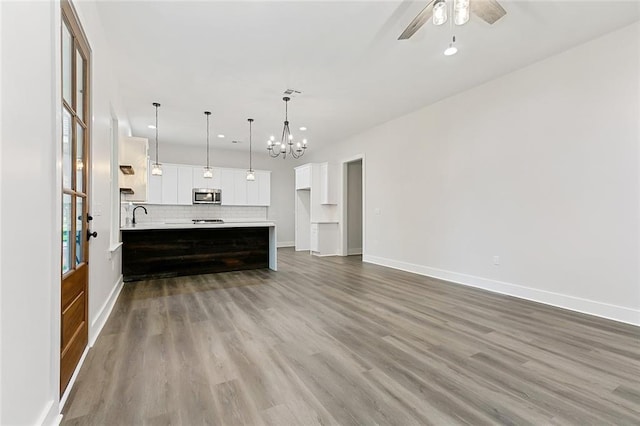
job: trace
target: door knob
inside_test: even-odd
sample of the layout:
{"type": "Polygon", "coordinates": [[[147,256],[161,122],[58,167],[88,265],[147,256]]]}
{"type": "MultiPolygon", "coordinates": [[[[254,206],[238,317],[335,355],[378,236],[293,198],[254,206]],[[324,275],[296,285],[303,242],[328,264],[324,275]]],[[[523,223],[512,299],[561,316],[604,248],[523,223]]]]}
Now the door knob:
{"type": "Polygon", "coordinates": [[[91,221],[93,220],[93,216],[92,216],[89,214],[87,214],[87,221],[91,221]]]}
{"type": "Polygon", "coordinates": [[[87,230],[87,241],[90,240],[91,237],[96,238],[97,238],[97,232],[92,232],[89,230],[87,230]]]}

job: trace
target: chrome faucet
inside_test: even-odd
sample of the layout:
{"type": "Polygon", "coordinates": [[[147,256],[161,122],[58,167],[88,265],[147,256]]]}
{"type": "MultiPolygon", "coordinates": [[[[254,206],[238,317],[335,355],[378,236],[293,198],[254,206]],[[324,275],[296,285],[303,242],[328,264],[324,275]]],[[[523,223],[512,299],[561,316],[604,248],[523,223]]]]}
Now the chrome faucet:
{"type": "Polygon", "coordinates": [[[147,209],[143,206],[138,206],[133,209],[133,211],[132,224],[134,225],[136,224],[136,220],[135,215],[136,211],[138,208],[142,208],[143,209],[145,214],[148,214],[147,209]]]}

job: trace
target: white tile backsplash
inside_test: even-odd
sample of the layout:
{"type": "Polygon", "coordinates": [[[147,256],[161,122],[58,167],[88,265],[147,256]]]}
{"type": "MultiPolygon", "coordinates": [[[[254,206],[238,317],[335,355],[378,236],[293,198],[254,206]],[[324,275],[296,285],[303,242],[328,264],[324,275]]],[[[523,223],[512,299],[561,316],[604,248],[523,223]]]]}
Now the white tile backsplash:
{"type": "MultiPolygon", "coordinates": [[[[209,205],[167,205],[143,204],[149,214],[145,215],[143,209],[136,210],[136,223],[142,223],[176,221],[190,222],[193,219],[221,219],[227,221],[236,221],[243,220],[252,221],[256,220],[261,221],[267,220],[267,207],[251,206],[231,206],[209,205]]],[[[133,210],[138,204],[132,204],[134,205],[122,204],[121,213],[121,225],[125,226],[127,215],[130,219],[133,210]]]]}

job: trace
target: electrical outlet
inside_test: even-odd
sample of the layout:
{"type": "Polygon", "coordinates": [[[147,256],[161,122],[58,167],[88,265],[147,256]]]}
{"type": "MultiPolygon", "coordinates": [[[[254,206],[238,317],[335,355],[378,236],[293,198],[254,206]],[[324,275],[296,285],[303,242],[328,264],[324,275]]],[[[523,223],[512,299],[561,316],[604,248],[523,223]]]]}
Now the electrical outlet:
{"type": "Polygon", "coordinates": [[[500,263],[500,257],[496,255],[497,256],[493,256],[493,264],[495,265],[499,265],[500,263]]]}

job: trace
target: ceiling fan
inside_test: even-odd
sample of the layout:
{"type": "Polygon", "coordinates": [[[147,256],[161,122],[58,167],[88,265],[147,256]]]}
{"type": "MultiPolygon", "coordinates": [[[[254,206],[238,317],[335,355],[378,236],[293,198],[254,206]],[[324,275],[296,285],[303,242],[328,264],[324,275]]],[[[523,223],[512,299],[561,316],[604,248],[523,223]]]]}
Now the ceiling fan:
{"type": "MultiPolygon", "coordinates": [[[[453,20],[456,25],[463,25],[468,21],[470,12],[473,13],[489,24],[493,24],[507,14],[505,10],[496,0],[453,0],[453,20]]],[[[448,20],[446,0],[429,0],[427,5],[411,22],[399,37],[398,40],[410,39],[427,21],[433,17],[433,21],[435,25],[442,25],[448,20]]]]}

